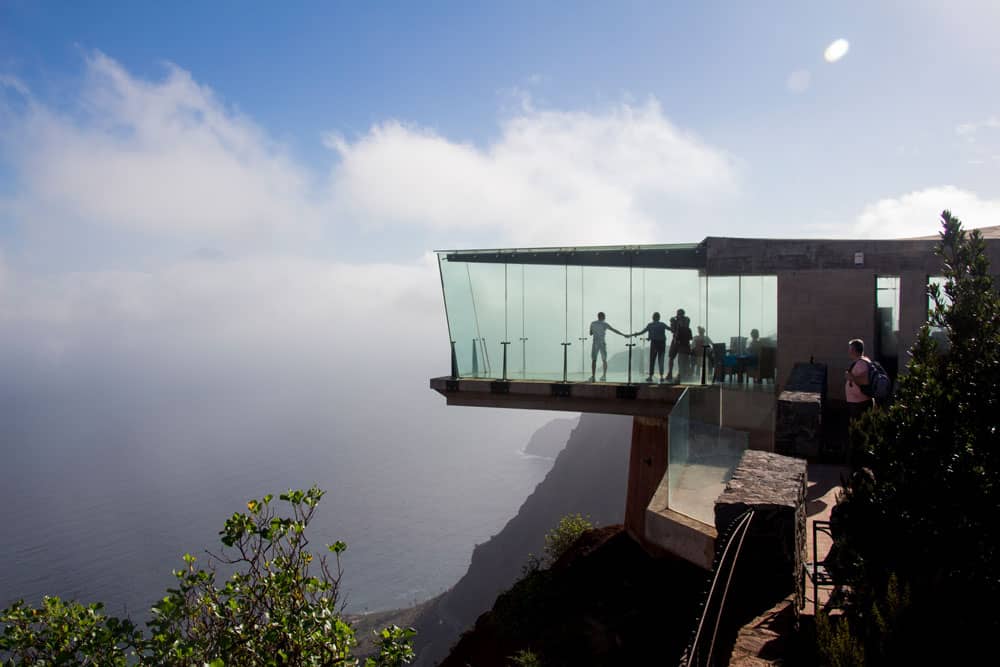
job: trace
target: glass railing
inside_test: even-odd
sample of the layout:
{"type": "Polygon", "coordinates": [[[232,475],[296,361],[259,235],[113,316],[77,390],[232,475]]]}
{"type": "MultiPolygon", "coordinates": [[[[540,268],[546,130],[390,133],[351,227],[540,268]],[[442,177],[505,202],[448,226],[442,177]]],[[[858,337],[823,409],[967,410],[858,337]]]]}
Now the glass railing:
{"type": "MultiPolygon", "coordinates": [[[[659,356],[652,354],[647,334],[630,338],[621,335],[643,331],[656,311],[667,325],[682,308],[693,337],[688,347],[679,346],[671,369],[669,331],[663,360],[665,372],[685,383],[700,383],[704,356],[706,382],[773,378],[777,347],[776,277],[772,276],[707,276],[698,268],[646,268],[599,264],[615,258],[615,248],[573,249],[575,263],[547,264],[537,262],[558,252],[544,249],[451,252],[438,253],[450,338],[454,345],[458,374],[463,377],[502,378],[505,355],[508,379],[587,382],[593,373],[597,381],[627,382],[631,357],[631,380],[639,383],[650,374],[650,360],[655,361],[652,376],[659,379],[659,356]],[[606,331],[604,349],[596,348],[591,324],[599,320],[598,312],[612,329],[606,331]]],[[[670,252],[683,247],[650,246],[648,252],[670,252]]]]}
{"type": "Polygon", "coordinates": [[[709,525],[714,525],[714,503],[725,487],[749,443],[749,432],[722,426],[722,404],[719,390],[686,389],[670,413],[668,425],[668,508],[709,525]]]}

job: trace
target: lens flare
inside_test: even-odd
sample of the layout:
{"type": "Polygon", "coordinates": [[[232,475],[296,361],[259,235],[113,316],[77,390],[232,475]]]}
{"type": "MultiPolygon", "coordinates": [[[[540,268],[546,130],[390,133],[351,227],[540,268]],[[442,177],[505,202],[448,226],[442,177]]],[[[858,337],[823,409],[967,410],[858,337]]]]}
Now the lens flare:
{"type": "Polygon", "coordinates": [[[830,63],[836,62],[842,58],[849,51],[849,42],[845,39],[841,38],[834,41],[827,47],[824,53],[824,59],[830,63]]]}

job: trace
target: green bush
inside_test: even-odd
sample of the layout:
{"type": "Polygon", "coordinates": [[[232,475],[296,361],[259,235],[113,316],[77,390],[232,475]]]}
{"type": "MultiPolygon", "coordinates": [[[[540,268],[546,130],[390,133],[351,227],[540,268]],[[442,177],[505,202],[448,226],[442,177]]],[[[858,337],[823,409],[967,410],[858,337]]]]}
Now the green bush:
{"type": "MultiPolygon", "coordinates": [[[[270,495],[247,502],[247,512],[232,514],[220,533],[223,549],[217,554],[208,553],[208,569],[199,568],[195,556],[184,555],[184,568],[174,572],[177,582],[153,608],[148,638],[129,621],[103,616],[100,605],[86,606],[49,597],[36,610],[20,601],[0,613],[0,656],[8,665],[119,664],[166,665],[358,665],[351,652],[356,643],[354,629],[343,620],[337,594],[341,577],[340,557],[347,545],[340,541],[326,547],[335,560],[331,565],[324,554],[316,558],[308,549],[306,530],[324,493],[315,486],[307,491],[295,490],[279,496],[291,510],[286,517],[277,515],[270,495]],[[218,585],[215,564],[223,565],[233,573],[218,585]]],[[[410,642],[414,631],[392,627],[377,633],[378,656],[366,660],[365,667],[400,667],[414,658],[410,642]]]]}
{"type": "Polygon", "coordinates": [[[577,513],[564,516],[560,519],[557,525],[545,535],[544,555],[547,565],[551,566],[569,549],[584,532],[593,528],[593,525],[589,519],[577,513]]]}
{"type": "Polygon", "coordinates": [[[529,650],[520,650],[514,655],[510,657],[512,667],[542,667],[541,659],[535,653],[529,650]]]}
{"type": "Polygon", "coordinates": [[[991,601],[1000,593],[1000,525],[995,516],[1000,503],[1000,434],[996,422],[1000,411],[1000,306],[981,235],[963,231],[960,221],[945,210],[938,253],[944,261],[945,295],[933,286],[931,324],[942,328],[951,344],[947,351],[938,348],[926,325],[913,348],[907,373],[901,376],[893,405],[867,413],[853,431],[862,444],[857,469],[850,476],[842,500],[833,510],[835,576],[847,592],[847,613],[852,633],[863,646],[867,664],[895,664],[932,659],[954,660],[957,655],[988,645],[1000,626],[997,614],[980,614],[976,600],[991,601]],[[947,639],[932,645],[926,640],[931,635],[947,639]]]}

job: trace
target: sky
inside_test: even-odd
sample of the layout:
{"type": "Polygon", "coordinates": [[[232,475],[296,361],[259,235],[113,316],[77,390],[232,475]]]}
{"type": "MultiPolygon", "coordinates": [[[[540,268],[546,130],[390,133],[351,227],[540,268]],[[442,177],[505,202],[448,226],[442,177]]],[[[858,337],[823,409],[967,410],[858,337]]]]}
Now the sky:
{"type": "Polygon", "coordinates": [[[949,208],[970,226],[1000,225],[1000,43],[1000,4],[988,0],[871,2],[371,3],[68,3],[0,0],[0,396],[50,396],[68,388],[106,384],[109,398],[141,387],[153,397],[195,386],[236,395],[255,383],[279,382],[289,403],[327,391],[334,409],[357,413],[369,391],[406,405],[413,419],[458,419],[426,388],[426,378],[448,372],[447,337],[433,249],[697,241],[707,236],[792,237],[892,237],[933,235],[941,209],[949,208]],[[828,63],[823,53],[838,38],[850,44],[842,58],[828,63]],[[357,379],[351,391],[330,384],[330,378],[357,379]]]}

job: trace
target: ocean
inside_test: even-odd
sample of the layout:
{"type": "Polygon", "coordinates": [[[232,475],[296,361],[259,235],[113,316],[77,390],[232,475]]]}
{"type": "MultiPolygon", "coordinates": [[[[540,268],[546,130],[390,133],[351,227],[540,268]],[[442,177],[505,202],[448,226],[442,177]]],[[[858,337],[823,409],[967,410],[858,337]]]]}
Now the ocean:
{"type": "Polygon", "coordinates": [[[314,484],[328,490],[309,532],[314,549],[337,540],[347,541],[342,586],[349,612],[356,613],[409,606],[446,590],[466,572],[473,547],[499,531],[552,466],[552,460],[520,452],[536,427],[550,417],[539,413],[530,418],[503,411],[444,408],[442,399],[422,385],[416,410],[357,415],[361,401],[329,407],[327,411],[260,409],[251,404],[227,405],[225,399],[197,400],[181,395],[132,400],[121,393],[110,398],[97,387],[88,395],[20,392],[0,398],[0,495],[0,565],[0,607],[22,597],[36,603],[45,593],[87,602],[103,601],[109,613],[145,620],[150,606],[172,582],[171,570],[179,567],[185,551],[204,559],[205,549],[219,550],[218,532],[228,514],[243,510],[248,499],[314,484]]]}

